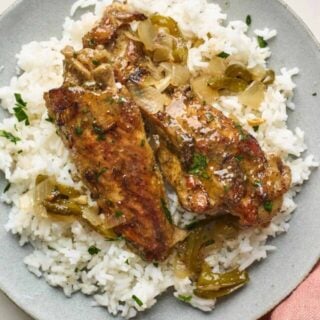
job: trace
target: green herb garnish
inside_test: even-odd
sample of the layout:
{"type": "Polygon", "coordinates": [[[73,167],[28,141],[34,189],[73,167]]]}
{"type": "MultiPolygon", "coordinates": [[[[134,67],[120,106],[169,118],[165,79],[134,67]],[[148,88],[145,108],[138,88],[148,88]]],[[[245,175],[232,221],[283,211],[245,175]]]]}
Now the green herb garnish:
{"type": "Polygon", "coordinates": [[[107,172],[108,169],[104,167],[105,168],[101,168],[96,174],[96,180],[98,180],[102,174],[103,175],[106,171],[107,172]]]}
{"type": "Polygon", "coordinates": [[[115,217],[118,218],[122,217],[124,213],[122,211],[118,210],[116,211],[115,212],[115,217]]]}
{"type": "Polygon", "coordinates": [[[317,96],[317,92],[315,92],[311,95],[313,96],[317,96]]]}
{"type": "Polygon", "coordinates": [[[75,127],[74,131],[77,136],[81,136],[83,133],[83,128],[82,130],[81,126],[76,126],[78,127],[75,127]]]}
{"type": "Polygon", "coordinates": [[[262,186],[262,182],[257,180],[257,181],[254,182],[253,185],[258,188],[262,186]]]}
{"type": "Polygon", "coordinates": [[[247,15],[246,19],[246,23],[249,27],[250,25],[251,27],[252,21],[251,15],[247,15]]]}
{"type": "Polygon", "coordinates": [[[92,62],[95,66],[99,66],[101,63],[100,62],[96,60],[92,60],[92,62]]]}
{"type": "Polygon", "coordinates": [[[14,94],[16,102],[15,106],[17,106],[13,108],[15,115],[18,121],[21,122],[25,121],[25,125],[30,125],[29,119],[27,114],[25,110],[26,110],[27,103],[22,99],[21,94],[17,93],[14,94]]]}
{"type": "Polygon", "coordinates": [[[94,255],[98,254],[98,253],[102,250],[94,246],[90,246],[88,250],[88,253],[93,256],[94,255]]]}
{"type": "Polygon", "coordinates": [[[53,118],[49,116],[44,120],[51,123],[53,123],[53,118]]]}
{"type": "Polygon", "coordinates": [[[224,59],[225,59],[229,57],[231,55],[227,53],[223,51],[224,52],[219,53],[217,56],[224,59]]]}
{"type": "Polygon", "coordinates": [[[162,197],[161,199],[161,206],[164,213],[166,217],[170,223],[171,224],[173,223],[172,216],[170,211],[167,206],[166,202],[162,197]]]}
{"type": "Polygon", "coordinates": [[[256,132],[260,131],[259,130],[259,126],[253,126],[253,130],[256,132]]]}
{"type": "Polygon", "coordinates": [[[9,183],[11,182],[7,183],[6,187],[4,188],[3,193],[7,193],[5,192],[9,191],[10,187],[11,187],[11,183],[9,183]]]}
{"type": "Polygon", "coordinates": [[[270,201],[265,201],[263,204],[264,209],[268,212],[271,213],[273,208],[273,203],[270,201]]]}
{"type": "Polygon", "coordinates": [[[195,153],[193,156],[192,164],[190,168],[189,173],[192,174],[202,177],[206,179],[210,177],[209,176],[205,171],[208,165],[208,161],[207,157],[199,153],[195,153]]]}
{"type": "Polygon", "coordinates": [[[21,141],[21,139],[15,136],[11,133],[3,130],[0,130],[0,137],[3,137],[7,139],[15,144],[19,141],[21,141]]]}
{"type": "Polygon", "coordinates": [[[143,303],[136,295],[132,295],[132,299],[141,307],[143,304],[143,303]]]}
{"type": "Polygon", "coordinates": [[[159,267],[159,263],[158,262],[154,262],[153,265],[155,267],[159,267]]]}
{"type": "Polygon", "coordinates": [[[240,162],[241,161],[244,159],[244,156],[240,155],[237,155],[236,157],[235,155],[235,159],[240,162]]]}
{"type": "Polygon", "coordinates": [[[240,140],[243,141],[247,139],[248,137],[246,133],[244,131],[241,125],[240,124],[236,124],[236,128],[238,129],[240,137],[240,140]]]}
{"type": "Polygon", "coordinates": [[[269,45],[268,44],[264,39],[263,37],[259,36],[257,38],[258,44],[260,48],[265,48],[269,45]]]}
{"type": "Polygon", "coordinates": [[[98,125],[94,123],[92,126],[93,128],[94,133],[97,135],[97,139],[98,141],[105,140],[105,132],[103,128],[98,125]]]}
{"type": "Polygon", "coordinates": [[[179,300],[183,302],[188,303],[192,300],[192,296],[179,295],[178,298],[179,300]]]}

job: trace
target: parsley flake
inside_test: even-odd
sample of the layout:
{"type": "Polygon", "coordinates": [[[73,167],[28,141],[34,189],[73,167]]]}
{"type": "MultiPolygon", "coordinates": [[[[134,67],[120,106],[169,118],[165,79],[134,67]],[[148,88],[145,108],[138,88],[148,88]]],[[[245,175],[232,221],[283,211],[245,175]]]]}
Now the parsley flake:
{"type": "Polygon", "coordinates": [[[260,48],[265,48],[269,45],[268,44],[264,39],[263,37],[259,36],[257,38],[258,44],[260,48]]]}
{"type": "Polygon", "coordinates": [[[205,171],[208,165],[208,160],[206,156],[199,153],[195,153],[193,156],[192,164],[190,168],[189,173],[195,175],[208,179],[209,177],[208,173],[205,171]]]}
{"type": "Polygon", "coordinates": [[[90,246],[88,250],[88,253],[93,256],[94,255],[98,254],[98,253],[102,250],[94,246],[90,246]]]}
{"type": "Polygon", "coordinates": [[[161,206],[164,213],[166,217],[170,223],[171,224],[173,223],[172,216],[170,211],[167,206],[166,202],[163,198],[159,199],[161,200],[161,206]]]}
{"type": "Polygon", "coordinates": [[[259,130],[259,126],[253,126],[253,130],[256,132],[260,131],[259,130]]]}
{"type": "Polygon", "coordinates": [[[3,193],[7,193],[5,192],[9,191],[10,187],[11,187],[11,183],[9,183],[11,182],[7,183],[6,187],[4,188],[3,193]]]}
{"type": "Polygon", "coordinates": [[[179,295],[178,298],[179,300],[183,302],[188,303],[192,300],[192,296],[179,295]]]}
{"type": "Polygon", "coordinates": [[[94,133],[97,135],[97,139],[98,141],[105,140],[106,136],[105,138],[105,133],[104,129],[100,126],[94,123],[92,126],[93,128],[94,133]]]}
{"type": "Polygon", "coordinates": [[[265,201],[263,204],[264,209],[268,212],[271,213],[273,208],[273,203],[270,201],[265,201]]]}
{"type": "Polygon", "coordinates": [[[246,20],[246,22],[247,26],[251,26],[252,22],[252,18],[251,15],[247,15],[246,20]]]}
{"type": "Polygon", "coordinates": [[[3,130],[0,130],[0,137],[6,138],[7,139],[13,143],[15,144],[19,141],[21,141],[21,139],[15,136],[11,133],[3,130]]]}
{"type": "Polygon", "coordinates": [[[25,122],[25,125],[30,125],[29,119],[27,113],[26,114],[26,109],[27,103],[22,99],[21,94],[17,93],[14,94],[16,102],[16,103],[14,108],[13,108],[15,116],[19,122],[25,122]]]}
{"type": "Polygon", "coordinates": [[[122,217],[124,213],[122,211],[118,210],[116,211],[115,212],[115,217],[118,218],[122,217]]]}
{"type": "Polygon", "coordinates": [[[225,59],[229,57],[231,55],[227,53],[223,51],[224,52],[219,53],[217,56],[224,59],[225,59]]]}
{"type": "Polygon", "coordinates": [[[75,127],[74,131],[77,136],[81,136],[83,133],[83,128],[82,130],[81,126],[76,126],[78,127],[75,127]]]}
{"type": "Polygon", "coordinates": [[[141,307],[143,304],[143,303],[136,295],[132,295],[132,298],[138,305],[139,306],[141,307]]]}

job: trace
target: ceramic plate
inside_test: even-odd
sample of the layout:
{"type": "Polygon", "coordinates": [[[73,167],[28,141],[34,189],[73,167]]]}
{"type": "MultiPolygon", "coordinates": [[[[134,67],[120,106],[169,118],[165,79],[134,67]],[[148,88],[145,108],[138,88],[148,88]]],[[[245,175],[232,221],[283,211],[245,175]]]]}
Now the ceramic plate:
{"type": "MultiPolygon", "coordinates": [[[[166,319],[201,320],[205,319],[216,320],[255,320],[267,312],[289,294],[307,275],[320,257],[320,217],[319,213],[320,201],[319,193],[320,187],[320,171],[317,170],[296,199],[299,206],[294,215],[288,234],[279,237],[271,243],[279,249],[270,255],[268,259],[250,268],[251,281],[249,285],[230,297],[219,302],[214,312],[205,314],[193,309],[165,294],[160,297],[158,303],[150,310],[140,315],[137,319],[162,320],[166,319]]],[[[296,79],[298,86],[295,98],[297,110],[290,115],[289,124],[292,128],[298,126],[305,130],[309,152],[320,158],[320,128],[318,124],[320,117],[320,86],[319,82],[320,68],[320,52],[319,48],[307,29],[285,6],[276,0],[224,0],[219,3],[229,15],[229,19],[244,19],[249,14],[253,17],[253,28],[271,27],[278,30],[278,37],[270,43],[273,54],[270,62],[273,70],[283,66],[290,68],[298,65],[302,73],[296,79]],[[311,95],[318,91],[317,97],[311,95]]],[[[6,233],[3,226],[6,222],[9,208],[0,204],[0,241],[1,245],[0,266],[0,288],[18,305],[35,318],[41,320],[55,320],[59,319],[78,320],[91,319],[100,320],[113,319],[104,308],[91,308],[92,299],[79,294],[70,299],[66,298],[60,290],[51,287],[28,272],[23,263],[23,259],[31,250],[27,247],[19,247],[17,238],[6,233]]],[[[0,85],[6,85],[15,71],[15,54],[19,51],[22,44],[35,40],[45,40],[52,36],[60,36],[64,19],[68,13],[73,0],[21,0],[0,18],[0,65],[5,65],[5,69],[0,75],[0,85]]],[[[2,175],[0,191],[5,183],[2,175]]]]}

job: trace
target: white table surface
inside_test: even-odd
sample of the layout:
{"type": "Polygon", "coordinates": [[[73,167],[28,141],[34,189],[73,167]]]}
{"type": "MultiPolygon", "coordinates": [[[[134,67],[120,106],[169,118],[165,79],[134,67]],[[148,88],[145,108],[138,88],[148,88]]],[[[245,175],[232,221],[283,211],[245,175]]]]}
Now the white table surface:
{"type": "MultiPolygon", "coordinates": [[[[312,31],[320,42],[320,1],[316,0],[283,0],[287,3],[293,8],[298,15],[302,18],[312,31]]],[[[2,293],[0,291],[0,320],[33,320],[22,311],[13,303],[2,293]]],[[[0,0],[0,13],[1,13],[16,0],[0,0]]]]}

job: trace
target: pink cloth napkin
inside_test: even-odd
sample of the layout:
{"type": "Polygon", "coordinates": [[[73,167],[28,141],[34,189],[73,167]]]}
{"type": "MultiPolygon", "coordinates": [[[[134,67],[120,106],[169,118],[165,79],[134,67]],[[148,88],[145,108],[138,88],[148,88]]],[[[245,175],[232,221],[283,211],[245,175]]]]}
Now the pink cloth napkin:
{"type": "Polygon", "coordinates": [[[268,315],[260,320],[320,320],[320,263],[302,284],[285,300],[268,315]]]}

